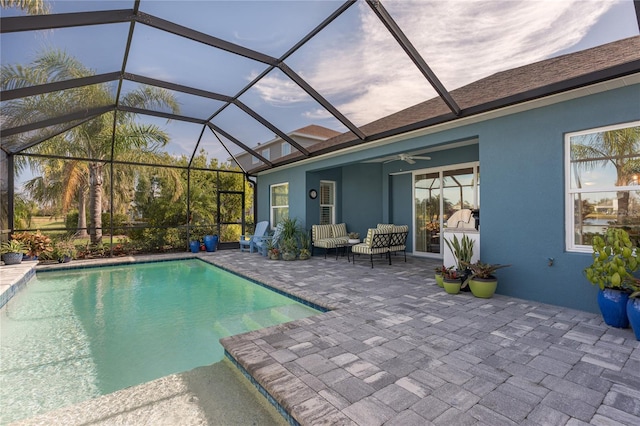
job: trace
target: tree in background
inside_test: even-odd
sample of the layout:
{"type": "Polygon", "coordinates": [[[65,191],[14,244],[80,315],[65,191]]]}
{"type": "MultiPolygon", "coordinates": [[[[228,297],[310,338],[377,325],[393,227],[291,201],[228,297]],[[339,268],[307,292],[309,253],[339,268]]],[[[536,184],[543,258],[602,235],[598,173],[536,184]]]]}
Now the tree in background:
{"type": "MultiPolygon", "coordinates": [[[[136,123],[136,114],[107,112],[31,148],[31,152],[47,156],[89,159],[73,163],[78,169],[68,171],[67,185],[59,191],[74,194],[80,211],[87,185],[71,185],[81,181],[88,182],[89,210],[91,243],[98,244],[102,239],[102,222],[103,198],[105,179],[104,164],[111,158],[112,150],[117,159],[124,161],[134,158],[138,161],[146,157],[147,162],[153,162],[150,157],[160,154],[160,149],[169,142],[168,135],[156,126],[136,123]]],[[[97,84],[8,101],[1,107],[6,127],[14,127],[33,122],[35,118],[43,119],[57,116],[62,111],[89,110],[97,106],[111,105],[116,102],[107,84],[97,84]]],[[[89,76],[95,74],[74,58],[62,51],[49,51],[40,55],[28,66],[3,65],[1,86],[3,90],[8,90],[89,76]]],[[[127,106],[152,109],[156,108],[169,109],[174,113],[179,113],[179,106],[172,94],[165,90],[152,87],[144,87],[128,93],[121,97],[120,103],[127,106]]],[[[33,171],[40,172],[51,165],[49,159],[38,157],[27,157],[33,171]]],[[[33,141],[34,135],[24,135],[33,141]]]]}
{"type": "MultiPolygon", "coordinates": [[[[571,145],[572,161],[576,162],[577,167],[590,170],[606,166],[610,163],[615,168],[617,175],[615,186],[627,186],[632,184],[635,174],[640,168],[640,162],[638,158],[640,151],[640,126],[626,128],[595,133],[586,138],[583,143],[571,145]]],[[[625,224],[629,214],[629,191],[618,191],[618,223],[625,224]]]]}
{"type": "Polygon", "coordinates": [[[36,15],[45,14],[49,13],[49,6],[42,0],[0,0],[0,6],[3,8],[9,8],[13,7],[18,8],[31,15],[36,15]]]}

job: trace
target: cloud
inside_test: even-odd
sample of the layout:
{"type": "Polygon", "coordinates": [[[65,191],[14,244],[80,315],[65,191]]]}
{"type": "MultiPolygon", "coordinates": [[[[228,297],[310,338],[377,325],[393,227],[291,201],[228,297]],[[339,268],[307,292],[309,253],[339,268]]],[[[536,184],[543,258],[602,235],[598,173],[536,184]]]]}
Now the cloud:
{"type": "MultiPolygon", "coordinates": [[[[610,1],[560,0],[556,1],[487,1],[471,0],[427,1],[385,0],[383,4],[446,88],[452,90],[497,72],[542,60],[569,48],[581,40],[589,30],[616,2],[610,1]]],[[[436,96],[435,92],[365,2],[358,2],[353,13],[337,19],[358,19],[351,26],[352,32],[335,31],[331,24],[321,43],[311,43],[303,48],[295,62],[301,68],[296,70],[320,93],[357,125],[362,125],[436,96]]],[[[274,105],[305,101],[309,98],[293,83],[284,78],[270,78],[263,80],[257,87],[263,99],[274,105]]],[[[327,114],[315,109],[305,113],[307,117],[321,117],[327,114]]]]}

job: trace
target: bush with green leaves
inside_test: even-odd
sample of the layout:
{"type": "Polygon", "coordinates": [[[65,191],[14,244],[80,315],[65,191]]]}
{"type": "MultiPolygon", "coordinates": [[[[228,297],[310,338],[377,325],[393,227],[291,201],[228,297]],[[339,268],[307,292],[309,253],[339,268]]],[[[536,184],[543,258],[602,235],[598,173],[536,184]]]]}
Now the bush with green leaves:
{"type": "Polygon", "coordinates": [[[627,280],[632,277],[633,272],[637,271],[640,265],[639,261],[636,257],[639,251],[637,247],[634,248],[628,233],[625,230],[617,228],[609,228],[604,236],[596,236],[593,238],[592,253],[593,261],[591,265],[584,270],[586,277],[592,284],[597,285],[601,288],[624,289],[623,283],[627,280]]]}

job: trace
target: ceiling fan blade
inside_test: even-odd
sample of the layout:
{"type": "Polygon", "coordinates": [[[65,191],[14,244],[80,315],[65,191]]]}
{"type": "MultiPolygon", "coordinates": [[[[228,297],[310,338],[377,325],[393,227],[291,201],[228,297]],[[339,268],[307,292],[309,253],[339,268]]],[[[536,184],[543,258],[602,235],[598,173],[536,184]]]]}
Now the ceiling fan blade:
{"type": "Polygon", "coordinates": [[[431,157],[427,156],[411,156],[412,159],[417,160],[431,160],[431,157]]]}
{"type": "Polygon", "coordinates": [[[393,159],[387,160],[382,163],[385,164],[392,162],[400,160],[398,159],[400,158],[395,158],[393,159]]]}
{"type": "Polygon", "coordinates": [[[415,162],[412,157],[406,157],[402,159],[407,162],[409,164],[415,164],[415,162]]]}

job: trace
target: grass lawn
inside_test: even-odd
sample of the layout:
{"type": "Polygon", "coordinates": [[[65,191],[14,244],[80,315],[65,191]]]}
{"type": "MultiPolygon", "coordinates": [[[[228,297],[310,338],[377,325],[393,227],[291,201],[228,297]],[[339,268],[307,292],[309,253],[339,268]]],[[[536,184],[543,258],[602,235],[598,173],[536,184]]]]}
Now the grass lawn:
{"type": "Polygon", "coordinates": [[[65,228],[65,223],[64,218],[54,218],[46,216],[36,216],[31,218],[31,228],[36,229],[42,230],[60,228],[65,228]]]}

